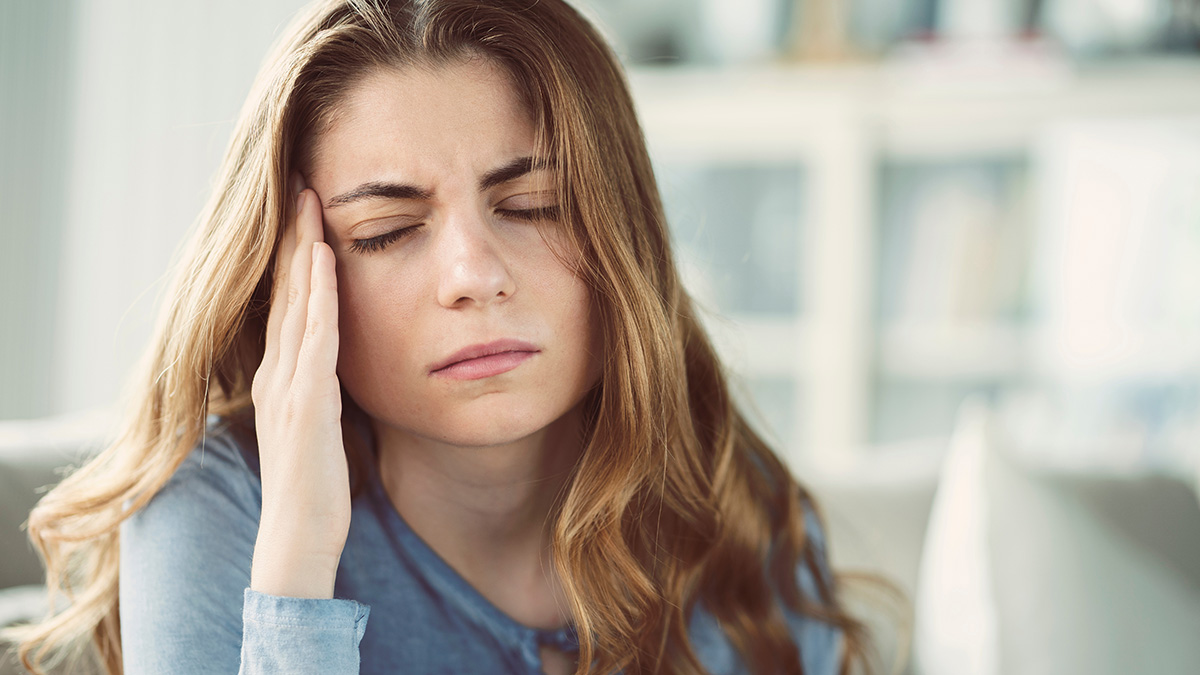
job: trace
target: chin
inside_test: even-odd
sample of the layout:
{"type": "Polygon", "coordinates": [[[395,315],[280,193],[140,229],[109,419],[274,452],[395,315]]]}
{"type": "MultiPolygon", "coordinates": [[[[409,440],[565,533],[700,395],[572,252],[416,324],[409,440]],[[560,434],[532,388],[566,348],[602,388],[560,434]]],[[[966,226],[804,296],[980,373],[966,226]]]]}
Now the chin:
{"type": "Polygon", "coordinates": [[[508,424],[506,420],[483,420],[471,426],[449,430],[445,427],[430,429],[426,434],[420,428],[412,431],[417,435],[424,436],[448,445],[460,447],[493,447],[514,443],[538,432],[546,426],[508,424]]]}
{"type": "Polygon", "coordinates": [[[541,431],[561,417],[567,411],[558,409],[547,402],[514,401],[512,396],[492,395],[466,404],[448,404],[440,410],[432,410],[419,420],[413,420],[411,425],[402,423],[411,433],[456,446],[495,446],[515,442],[541,431]]]}

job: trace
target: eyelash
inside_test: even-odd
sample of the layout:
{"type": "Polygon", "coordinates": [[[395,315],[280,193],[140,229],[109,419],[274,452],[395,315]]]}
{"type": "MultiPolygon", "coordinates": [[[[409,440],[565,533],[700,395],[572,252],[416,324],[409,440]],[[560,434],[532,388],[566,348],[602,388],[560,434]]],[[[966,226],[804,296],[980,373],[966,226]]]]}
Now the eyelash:
{"type": "MultiPolygon", "coordinates": [[[[422,225],[419,224],[405,227],[368,239],[355,240],[348,249],[354,253],[363,254],[380,251],[392,243],[414,233],[422,225]]],[[[557,220],[559,211],[556,206],[531,209],[495,209],[496,214],[522,221],[557,220]]]]}

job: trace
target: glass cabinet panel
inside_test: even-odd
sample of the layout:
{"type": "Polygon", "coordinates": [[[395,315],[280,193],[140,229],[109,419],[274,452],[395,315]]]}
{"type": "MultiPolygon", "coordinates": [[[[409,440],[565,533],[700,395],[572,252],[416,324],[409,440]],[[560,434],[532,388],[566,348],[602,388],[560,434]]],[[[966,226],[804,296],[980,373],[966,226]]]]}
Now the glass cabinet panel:
{"type": "Polygon", "coordinates": [[[801,312],[800,283],[800,228],[803,193],[802,169],[798,164],[711,164],[665,164],[656,170],[684,279],[698,300],[724,314],[764,313],[791,316],[801,312]]]}
{"type": "Polygon", "coordinates": [[[732,391],[753,426],[785,456],[797,452],[799,422],[802,418],[799,315],[802,311],[802,225],[805,203],[803,166],[799,163],[743,163],[714,161],[710,162],[660,162],[655,169],[684,283],[697,301],[733,376],[732,391]]]}
{"type": "Polygon", "coordinates": [[[752,427],[776,450],[784,457],[796,455],[801,438],[797,432],[803,426],[804,410],[801,391],[802,387],[796,378],[776,377],[753,377],[743,383],[735,382],[733,386],[735,399],[741,404],[741,409],[752,427]]]}
{"type": "Polygon", "coordinates": [[[1015,320],[1025,315],[1027,273],[1031,231],[1024,157],[912,163],[887,162],[880,167],[877,316],[880,323],[897,322],[947,323],[971,321],[1015,320]]]}
{"type": "Polygon", "coordinates": [[[879,169],[878,234],[875,313],[875,374],[871,406],[871,441],[884,442],[949,434],[960,403],[967,395],[981,393],[991,395],[1019,385],[1025,376],[1024,329],[1028,314],[1028,278],[1031,231],[1026,158],[1001,157],[944,161],[884,162],[879,169]]]}

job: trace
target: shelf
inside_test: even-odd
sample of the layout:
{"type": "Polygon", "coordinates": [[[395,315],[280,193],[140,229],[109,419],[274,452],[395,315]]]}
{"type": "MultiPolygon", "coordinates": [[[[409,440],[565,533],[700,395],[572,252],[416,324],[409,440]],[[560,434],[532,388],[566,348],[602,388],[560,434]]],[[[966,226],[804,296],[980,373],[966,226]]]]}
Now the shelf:
{"type": "Polygon", "coordinates": [[[884,376],[901,379],[940,380],[950,382],[1004,380],[1035,374],[1040,379],[1076,383],[1124,381],[1131,382],[1177,381],[1184,378],[1200,376],[1200,328],[1192,330],[1123,329],[1119,326],[1067,328],[1061,326],[1040,328],[1011,324],[979,322],[948,324],[902,322],[882,327],[877,353],[879,373],[884,376]]]}
{"type": "Polygon", "coordinates": [[[704,323],[712,338],[716,349],[725,363],[735,375],[750,378],[802,378],[807,370],[804,358],[807,344],[805,324],[802,320],[743,314],[726,317],[705,316],[704,323]]]}
{"type": "Polygon", "coordinates": [[[1122,381],[1129,382],[1166,382],[1200,378],[1200,327],[1189,329],[1138,329],[1117,325],[1096,325],[1071,328],[1055,327],[1032,331],[1029,337],[1031,368],[1041,376],[1078,383],[1122,381]]]}
{"type": "Polygon", "coordinates": [[[887,158],[927,160],[966,156],[1024,155],[1043,127],[1059,118],[1084,116],[1195,115],[1200,106],[1200,63],[1197,59],[1155,58],[1079,67],[1050,61],[1040,71],[1007,77],[994,68],[972,81],[964,71],[946,68],[947,77],[938,80],[938,70],[897,63],[819,67],[775,67],[714,69],[684,68],[633,68],[629,77],[641,120],[652,146],[666,148],[674,156],[745,158],[796,157],[823,146],[831,129],[851,124],[868,131],[887,158]]]}
{"type": "Polygon", "coordinates": [[[1020,328],[1009,325],[981,322],[942,324],[903,323],[883,327],[877,356],[879,372],[887,377],[954,381],[975,380],[998,380],[1008,378],[1020,373],[1025,353],[1025,334],[1020,328]]]}

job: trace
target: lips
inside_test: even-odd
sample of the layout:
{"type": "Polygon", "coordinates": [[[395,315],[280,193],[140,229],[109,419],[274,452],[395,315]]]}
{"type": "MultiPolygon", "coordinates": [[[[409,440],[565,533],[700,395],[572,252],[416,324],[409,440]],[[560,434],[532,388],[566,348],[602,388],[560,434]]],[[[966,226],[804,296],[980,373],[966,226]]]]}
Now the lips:
{"type": "Polygon", "coordinates": [[[521,353],[534,353],[541,351],[534,345],[524,341],[513,339],[502,339],[491,342],[468,346],[437,362],[429,368],[429,372],[433,374],[462,362],[508,352],[521,353]]]}

